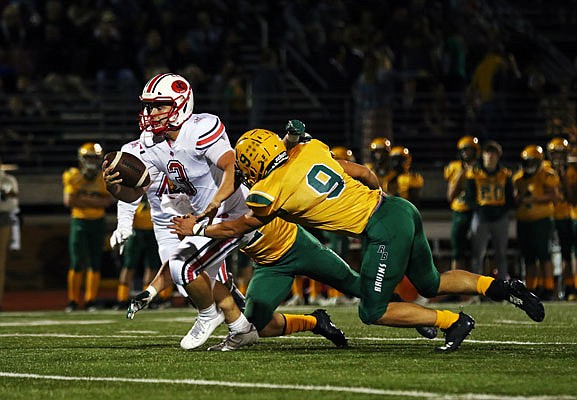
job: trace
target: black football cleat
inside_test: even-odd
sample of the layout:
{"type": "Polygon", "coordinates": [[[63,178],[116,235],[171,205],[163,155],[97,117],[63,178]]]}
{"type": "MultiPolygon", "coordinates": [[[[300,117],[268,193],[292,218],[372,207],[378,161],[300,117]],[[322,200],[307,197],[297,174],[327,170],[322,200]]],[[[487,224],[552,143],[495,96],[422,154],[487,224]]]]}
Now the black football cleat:
{"type": "Polygon", "coordinates": [[[543,321],[545,314],[544,307],[541,301],[537,296],[527,289],[523,282],[516,280],[509,280],[504,282],[507,295],[506,300],[526,312],[527,315],[533,320],[537,322],[543,321]]]}
{"type": "Polygon", "coordinates": [[[348,341],[343,332],[343,331],[336,327],[336,326],[331,320],[329,316],[324,309],[318,309],[307,315],[311,315],[317,318],[317,322],[316,326],[312,331],[313,333],[318,334],[326,338],[332,342],[338,347],[348,347],[348,341]]]}
{"type": "Polygon", "coordinates": [[[448,328],[442,330],[445,334],[445,345],[436,348],[435,351],[440,352],[451,352],[457,350],[463,341],[475,327],[475,322],[472,317],[460,311],[458,320],[448,328]]]}
{"type": "Polygon", "coordinates": [[[436,327],[422,326],[415,328],[418,333],[422,336],[428,339],[433,339],[437,337],[438,333],[438,331],[436,327]]]}

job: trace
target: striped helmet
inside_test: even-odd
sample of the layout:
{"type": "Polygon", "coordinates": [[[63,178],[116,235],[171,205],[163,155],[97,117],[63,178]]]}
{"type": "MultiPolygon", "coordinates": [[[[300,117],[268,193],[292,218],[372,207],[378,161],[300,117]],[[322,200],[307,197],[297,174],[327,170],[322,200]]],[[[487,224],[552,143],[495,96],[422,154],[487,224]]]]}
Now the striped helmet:
{"type": "Polygon", "coordinates": [[[180,75],[169,73],[164,73],[155,76],[147,82],[140,97],[142,104],[142,109],[139,116],[139,121],[140,129],[144,131],[148,130],[155,134],[164,136],[169,130],[179,130],[182,124],[191,117],[194,105],[194,98],[191,86],[187,80],[180,75]],[[171,106],[170,111],[160,114],[152,115],[153,108],[159,106],[171,106]]]}

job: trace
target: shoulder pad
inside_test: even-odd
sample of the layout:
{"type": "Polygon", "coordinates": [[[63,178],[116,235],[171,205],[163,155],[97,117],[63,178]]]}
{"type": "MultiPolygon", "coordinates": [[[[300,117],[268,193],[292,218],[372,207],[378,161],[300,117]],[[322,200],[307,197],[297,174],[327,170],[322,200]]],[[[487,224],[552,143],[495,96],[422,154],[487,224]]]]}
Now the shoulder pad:
{"type": "Polygon", "coordinates": [[[196,137],[196,149],[201,150],[208,148],[218,140],[225,131],[225,127],[218,117],[211,114],[205,114],[192,115],[194,117],[190,120],[194,125],[194,129],[196,137]]]}

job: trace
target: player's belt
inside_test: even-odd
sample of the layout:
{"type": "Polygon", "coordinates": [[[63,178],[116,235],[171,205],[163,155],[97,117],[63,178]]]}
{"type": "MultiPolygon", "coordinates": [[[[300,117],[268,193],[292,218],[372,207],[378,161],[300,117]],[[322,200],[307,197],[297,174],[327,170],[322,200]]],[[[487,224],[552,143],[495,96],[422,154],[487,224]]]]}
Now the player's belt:
{"type": "Polygon", "coordinates": [[[382,191],[381,194],[381,195],[377,204],[371,213],[369,217],[370,219],[373,215],[379,208],[384,201],[385,198],[389,196],[386,192],[382,191]]]}

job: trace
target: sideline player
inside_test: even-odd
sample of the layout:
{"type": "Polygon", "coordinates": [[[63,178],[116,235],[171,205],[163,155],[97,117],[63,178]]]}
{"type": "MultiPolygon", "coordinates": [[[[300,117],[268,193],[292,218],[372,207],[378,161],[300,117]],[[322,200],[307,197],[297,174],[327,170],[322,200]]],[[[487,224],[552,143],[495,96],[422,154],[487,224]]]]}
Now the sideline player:
{"type": "Polygon", "coordinates": [[[472,170],[479,158],[481,153],[481,148],[478,138],[466,135],[460,138],[457,144],[458,156],[458,160],[451,161],[444,169],[444,177],[447,182],[447,199],[450,203],[450,207],[452,211],[451,240],[452,257],[451,264],[451,269],[465,269],[467,265],[471,265],[467,261],[466,252],[470,245],[469,236],[473,213],[472,209],[467,205],[464,198],[465,194],[466,175],[468,171],[472,170]]]}
{"type": "Polygon", "coordinates": [[[176,233],[220,238],[235,237],[259,228],[280,216],[285,220],[326,230],[352,235],[360,235],[365,241],[361,271],[361,301],[358,314],[364,323],[402,327],[435,326],[445,331],[445,344],[436,350],[444,352],[456,350],[474,327],[474,319],[463,312],[457,314],[447,310],[433,310],[414,303],[389,302],[394,289],[405,273],[423,297],[431,297],[443,294],[483,294],[496,301],[507,300],[525,311],[532,320],[543,321],[545,309],[539,299],[518,280],[500,280],[460,270],[453,270],[439,274],[433,263],[432,255],[423,230],[421,217],[417,209],[405,199],[386,195],[379,190],[372,190],[353,179],[367,169],[351,162],[344,167],[332,158],[328,146],[317,140],[297,145],[288,156],[285,145],[275,133],[261,129],[253,129],[242,135],[235,147],[237,164],[251,188],[246,202],[252,211],[237,219],[210,226],[194,217],[173,219],[176,233]]]}
{"type": "Polygon", "coordinates": [[[543,299],[552,301],[555,296],[555,283],[551,256],[550,241],[554,228],[553,219],[555,208],[554,204],[559,198],[559,177],[551,167],[544,167],[544,152],[540,145],[527,145],[521,153],[522,168],[513,176],[515,192],[517,227],[517,234],[520,252],[525,263],[527,288],[538,291],[543,299]]]}
{"type": "Polygon", "coordinates": [[[85,310],[90,311],[97,310],[95,302],[100,284],[100,274],[101,260],[105,237],[105,209],[113,203],[113,199],[107,191],[103,180],[99,173],[103,157],[103,149],[99,143],[88,142],[83,144],[78,150],[78,156],[79,168],[73,167],[65,171],[62,176],[63,188],[63,204],[71,210],[70,234],[69,241],[70,263],[67,279],[67,291],[68,301],[65,311],[69,312],[77,310],[79,306],[83,272],[85,272],[85,310]]]}

